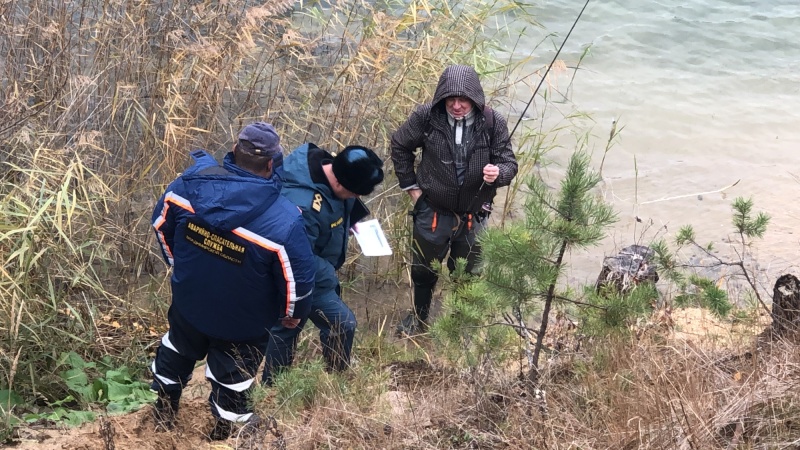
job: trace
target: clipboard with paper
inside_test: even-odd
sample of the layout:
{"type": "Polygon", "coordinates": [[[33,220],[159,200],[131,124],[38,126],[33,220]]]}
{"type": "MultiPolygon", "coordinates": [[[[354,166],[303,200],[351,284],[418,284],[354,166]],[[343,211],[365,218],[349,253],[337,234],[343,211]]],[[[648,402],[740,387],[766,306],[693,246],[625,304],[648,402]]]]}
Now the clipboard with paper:
{"type": "Polygon", "coordinates": [[[356,224],[352,229],[356,238],[362,251],[365,256],[382,256],[391,255],[392,251],[378,220],[376,218],[356,224]]]}
{"type": "Polygon", "coordinates": [[[350,218],[351,227],[362,252],[366,256],[385,256],[393,254],[391,248],[379,222],[376,218],[362,222],[358,221],[369,215],[369,211],[365,204],[358,198],[351,211],[350,218]]]}

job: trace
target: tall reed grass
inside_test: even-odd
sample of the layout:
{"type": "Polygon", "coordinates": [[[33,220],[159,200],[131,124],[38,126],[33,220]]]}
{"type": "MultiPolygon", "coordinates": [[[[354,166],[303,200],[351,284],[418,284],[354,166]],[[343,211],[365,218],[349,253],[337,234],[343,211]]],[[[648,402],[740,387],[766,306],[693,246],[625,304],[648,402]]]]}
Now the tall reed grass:
{"type": "MultiPolygon", "coordinates": [[[[430,99],[440,72],[448,63],[472,63],[484,77],[486,91],[495,109],[510,114],[518,85],[536,85],[519,67],[532,59],[500,58],[501,42],[515,42],[503,20],[534,21],[519,2],[508,0],[421,0],[335,1],[298,6],[292,0],[205,2],[183,0],[99,1],[12,0],[0,3],[0,239],[0,391],[20,392],[27,401],[54,402],[69,394],[58,374],[60,353],[72,350],[89,360],[108,354],[142,369],[163,328],[169,281],[152,239],[148,217],[157,195],[188,163],[188,150],[205,147],[220,156],[230,147],[239,128],[252,120],[269,120],[277,126],[288,149],[308,140],[335,151],[353,142],[373,147],[387,160],[389,136],[417,103],[430,99]]],[[[621,341],[587,342],[582,352],[554,354],[541,378],[547,392],[532,390],[498,359],[469,371],[437,365],[432,345],[413,341],[404,357],[387,337],[389,326],[384,320],[377,335],[359,341],[359,365],[344,374],[325,374],[314,363],[300,364],[260,406],[269,414],[279,410],[298,446],[327,442],[336,447],[401,448],[794,448],[800,419],[797,352],[787,342],[760,349],[709,350],[694,344],[666,344],[662,333],[621,341]]],[[[351,256],[344,271],[354,289],[373,296],[382,283],[406,284],[407,201],[389,178],[369,202],[375,216],[381,218],[396,250],[392,258],[368,261],[351,256]]],[[[522,128],[514,138],[524,170],[535,170],[569,122],[568,118],[554,127],[522,128]]],[[[514,210],[519,184],[506,191],[502,218],[514,210]]],[[[0,405],[0,440],[7,422],[8,405],[0,405]]]]}
{"type": "MultiPolygon", "coordinates": [[[[511,86],[509,75],[520,69],[514,60],[497,61],[492,50],[509,31],[496,24],[488,34],[487,21],[533,20],[518,3],[504,0],[464,1],[430,0],[360,2],[343,0],[300,6],[288,0],[259,3],[248,0],[213,2],[170,0],[64,2],[49,0],[20,0],[0,3],[0,116],[0,250],[0,387],[53,401],[63,394],[55,368],[60,352],[79,349],[88,359],[105,353],[142,364],[162,329],[169,296],[164,267],[156,253],[147,218],[164,185],[188,164],[188,151],[202,147],[222,156],[244,123],[266,119],[277,126],[287,150],[308,140],[334,151],[354,142],[374,148],[388,161],[389,136],[416,104],[430,99],[440,71],[449,63],[472,63],[485,77],[488,98],[500,98],[511,86]]],[[[403,283],[407,220],[403,198],[390,178],[369,202],[375,216],[382,219],[397,250],[393,258],[373,264],[351,258],[346,274],[403,283]]]]}

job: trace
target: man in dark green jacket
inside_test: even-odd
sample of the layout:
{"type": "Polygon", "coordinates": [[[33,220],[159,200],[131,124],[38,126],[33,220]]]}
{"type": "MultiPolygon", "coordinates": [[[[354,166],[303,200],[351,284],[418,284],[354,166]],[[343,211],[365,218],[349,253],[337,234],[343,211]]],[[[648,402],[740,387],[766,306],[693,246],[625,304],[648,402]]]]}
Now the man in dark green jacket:
{"type": "Polygon", "coordinates": [[[455,65],[445,69],[440,78],[432,101],[417,107],[411,115],[391,137],[391,156],[401,189],[407,192],[415,203],[411,276],[414,287],[414,311],[402,321],[398,329],[401,333],[413,334],[424,330],[427,324],[433,291],[438,278],[431,266],[433,260],[442,261],[449,251],[448,266],[452,272],[457,258],[466,258],[468,272],[472,271],[481,252],[475,237],[485,226],[497,188],[509,185],[517,172],[518,166],[511,146],[506,119],[486,105],[484,93],[478,75],[471,66],[455,65]],[[415,166],[416,150],[422,148],[419,164],[415,166]]]}
{"type": "MultiPolygon", "coordinates": [[[[355,146],[347,147],[335,157],[313,144],[307,143],[294,150],[283,162],[281,194],[300,208],[305,223],[305,227],[317,264],[309,319],[319,328],[324,357],[329,371],[340,371],[348,368],[356,326],[356,317],[341,299],[339,282],[336,272],[344,263],[348,241],[349,228],[359,219],[353,217],[355,205],[364,205],[357,200],[360,196],[370,194],[383,179],[382,161],[371,149],[355,146]]],[[[273,376],[285,366],[291,365],[298,336],[307,321],[303,320],[297,328],[290,328],[279,325],[272,328],[269,343],[266,350],[266,361],[262,382],[268,385],[272,384],[273,376]]]]}

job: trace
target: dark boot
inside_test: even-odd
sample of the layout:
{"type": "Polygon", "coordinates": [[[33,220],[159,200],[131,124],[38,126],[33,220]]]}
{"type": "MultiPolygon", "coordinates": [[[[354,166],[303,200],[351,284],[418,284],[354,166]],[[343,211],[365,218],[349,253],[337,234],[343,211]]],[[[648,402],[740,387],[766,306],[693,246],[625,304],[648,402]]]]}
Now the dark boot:
{"type": "Polygon", "coordinates": [[[156,431],[162,432],[165,431],[173,430],[175,426],[176,418],[179,407],[179,398],[175,399],[172,399],[164,394],[160,393],[154,406],[153,414],[156,427],[156,431]]]}
{"type": "Polygon", "coordinates": [[[424,321],[419,319],[416,313],[412,311],[401,321],[397,328],[397,333],[401,338],[403,335],[408,336],[415,336],[427,332],[428,328],[428,324],[424,321]]]}
{"type": "Polygon", "coordinates": [[[209,439],[214,441],[225,440],[229,438],[232,432],[233,424],[232,422],[224,419],[217,418],[213,427],[209,434],[209,439]]]}
{"type": "Polygon", "coordinates": [[[422,322],[426,322],[429,316],[432,304],[433,294],[435,284],[425,283],[418,283],[414,282],[414,312],[417,318],[422,322]]]}
{"type": "Polygon", "coordinates": [[[238,435],[241,443],[240,448],[246,448],[250,449],[263,448],[264,441],[266,440],[266,435],[270,424],[260,419],[258,415],[254,414],[242,427],[238,435]]]}

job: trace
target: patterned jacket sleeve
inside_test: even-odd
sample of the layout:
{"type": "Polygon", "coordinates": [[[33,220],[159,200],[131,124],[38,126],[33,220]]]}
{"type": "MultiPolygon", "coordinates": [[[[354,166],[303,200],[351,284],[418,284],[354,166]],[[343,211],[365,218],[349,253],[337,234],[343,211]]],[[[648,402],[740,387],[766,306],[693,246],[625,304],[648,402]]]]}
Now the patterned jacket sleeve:
{"type": "Polygon", "coordinates": [[[423,145],[425,132],[429,114],[425,114],[425,105],[416,108],[410,116],[393,134],[391,140],[391,156],[393,163],[395,172],[398,179],[400,188],[404,189],[417,183],[414,169],[415,156],[415,151],[423,145]]]}
{"type": "Polygon", "coordinates": [[[499,168],[499,175],[495,182],[496,187],[508,186],[516,175],[518,170],[518,164],[512,149],[512,145],[510,140],[507,121],[503,116],[495,111],[493,111],[495,124],[494,129],[494,134],[492,138],[492,145],[490,161],[499,168]]]}
{"type": "Polygon", "coordinates": [[[307,317],[311,311],[311,296],[315,282],[316,260],[306,235],[302,219],[298,218],[291,226],[285,249],[289,262],[291,273],[275,273],[279,285],[287,285],[288,292],[286,307],[281,313],[281,317],[287,316],[301,319],[307,317]]]}

